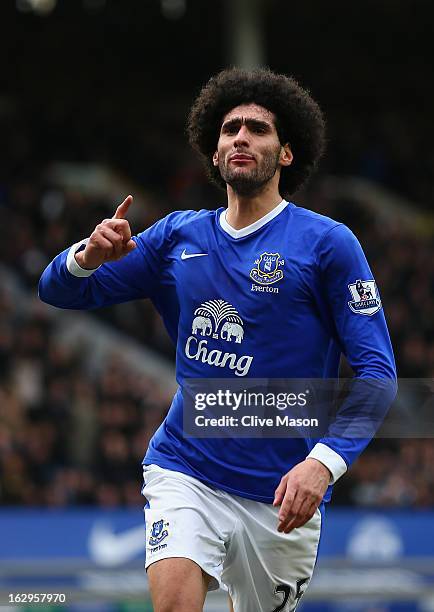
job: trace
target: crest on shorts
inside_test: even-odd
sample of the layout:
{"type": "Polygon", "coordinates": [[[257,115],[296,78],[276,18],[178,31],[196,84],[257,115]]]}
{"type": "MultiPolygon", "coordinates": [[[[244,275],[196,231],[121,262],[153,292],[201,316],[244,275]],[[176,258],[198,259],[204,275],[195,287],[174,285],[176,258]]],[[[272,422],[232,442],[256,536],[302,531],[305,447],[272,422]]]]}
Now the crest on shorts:
{"type": "Polygon", "coordinates": [[[164,528],[170,524],[167,521],[165,524],[164,519],[154,522],[152,525],[151,535],[149,539],[149,546],[156,546],[161,543],[161,541],[165,539],[168,535],[168,530],[164,528]]]}
{"type": "Polygon", "coordinates": [[[358,279],[357,281],[348,285],[350,291],[353,299],[347,303],[354,313],[358,314],[371,316],[380,310],[381,306],[381,301],[379,297],[375,282],[374,280],[364,280],[358,279]]]}
{"type": "Polygon", "coordinates": [[[275,253],[263,252],[259,258],[255,260],[255,267],[252,268],[250,272],[250,276],[257,284],[268,285],[277,282],[283,278],[283,272],[280,268],[284,265],[284,261],[281,257],[279,253],[275,253]]]}

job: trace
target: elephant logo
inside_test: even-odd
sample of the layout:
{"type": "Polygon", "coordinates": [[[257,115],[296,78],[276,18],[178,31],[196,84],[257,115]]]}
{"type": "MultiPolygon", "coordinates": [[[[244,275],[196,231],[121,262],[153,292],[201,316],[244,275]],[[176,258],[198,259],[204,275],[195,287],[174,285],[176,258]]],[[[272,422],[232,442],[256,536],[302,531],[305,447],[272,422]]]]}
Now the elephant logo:
{"type": "Polygon", "coordinates": [[[243,322],[239,315],[237,310],[229,303],[220,299],[215,300],[210,300],[203,303],[194,312],[195,317],[192,323],[192,335],[211,336],[215,339],[223,339],[229,342],[233,341],[233,337],[236,343],[241,343],[244,335],[243,322]]]}
{"type": "Polygon", "coordinates": [[[234,372],[235,376],[247,376],[254,358],[253,355],[240,355],[232,345],[227,352],[220,345],[225,341],[229,343],[241,344],[244,337],[244,324],[236,309],[229,303],[221,299],[213,299],[201,303],[199,307],[194,310],[194,316],[192,324],[192,333],[186,340],[184,351],[187,358],[213,367],[226,368],[234,372]]]}
{"type": "Polygon", "coordinates": [[[206,317],[202,316],[196,316],[193,321],[192,326],[192,334],[197,335],[198,330],[200,331],[202,336],[211,335],[212,331],[212,324],[210,319],[206,317]]]}
{"type": "Polygon", "coordinates": [[[241,343],[244,335],[244,330],[241,325],[237,323],[225,322],[221,329],[220,337],[228,341],[232,341],[232,336],[235,336],[235,343],[241,343]]]}

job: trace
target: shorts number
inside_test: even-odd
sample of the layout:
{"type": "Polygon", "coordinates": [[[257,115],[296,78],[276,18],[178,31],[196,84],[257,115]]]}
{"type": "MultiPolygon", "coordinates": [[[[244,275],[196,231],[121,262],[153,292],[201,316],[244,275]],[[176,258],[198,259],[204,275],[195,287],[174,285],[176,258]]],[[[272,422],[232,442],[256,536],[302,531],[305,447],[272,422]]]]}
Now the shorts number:
{"type": "MultiPolygon", "coordinates": [[[[275,586],[275,593],[283,593],[284,597],[282,603],[278,607],[273,610],[273,612],[282,612],[285,608],[291,593],[291,587],[287,585],[282,585],[275,586]]],[[[296,585],[296,593],[294,598],[295,604],[291,611],[291,612],[295,611],[296,608],[307,587],[308,580],[310,579],[307,578],[303,579],[297,580],[296,585]]]]}

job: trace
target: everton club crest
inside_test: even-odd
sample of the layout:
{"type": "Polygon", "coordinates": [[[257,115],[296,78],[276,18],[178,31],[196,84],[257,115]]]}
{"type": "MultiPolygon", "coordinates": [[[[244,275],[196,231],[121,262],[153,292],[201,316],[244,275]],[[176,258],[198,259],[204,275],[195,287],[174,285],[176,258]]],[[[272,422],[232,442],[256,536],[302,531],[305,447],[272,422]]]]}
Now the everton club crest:
{"type": "Polygon", "coordinates": [[[374,314],[379,311],[381,307],[381,303],[374,280],[363,280],[358,279],[356,282],[348,285],[350,291],[353,299],[347,303],[354,313],[369,316],[374,314]]]}
{"type": "Polygon", "coordinates": [[[255,267],[250,272],[250,277],[257,283],[264,285],[268,285],[277,282],[283,278],[283,272],[280,268],[285,264],[279,253],[273,253],[263,252],[255,262],[255,267]]]}
{"type": "Polygon", "coordinates": [[[166,528],[169,524],[167,521],[166,524],[163,519],[157,521],[152,524],[151,534],[149,540],[149,546],[157,546],[163,540],[168,536],[168,531],[166,528]]]}

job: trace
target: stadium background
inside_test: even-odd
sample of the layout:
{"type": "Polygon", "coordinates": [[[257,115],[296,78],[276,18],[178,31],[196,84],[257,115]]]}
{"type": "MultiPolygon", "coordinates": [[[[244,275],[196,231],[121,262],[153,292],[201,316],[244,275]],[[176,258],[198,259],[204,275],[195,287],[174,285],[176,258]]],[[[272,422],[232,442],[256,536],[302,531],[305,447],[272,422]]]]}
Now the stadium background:
{"type": "MultiPolygon", "coordinates": [[[[89,233],[130,192],[135,195],[130,221],[137,233],[170,210],[219,207],[225,195],[208,185],[186,142],[184,128],[189,105],[209,76],[228,65],[254,66],[262,64],[297,77],[321,103],[327,117],[329,146],[320,170],[306,191],[293,197],[296,202],[347,223],[360,238],[379,284],[401,378],[434,378],[433,137],[433,4],[424,0],[367,0],[363,3],[269,0],[13,0],[1,3],[0,158],[0,508],[0,601],[7,609],[9,592],[66,592],[69,610],[149,610],[140,549],[143,543],[140,463],[148,440],[166,412],[173,388],[173,350],[158,316],[146,301],[87,313],[59,312],[37,301],[36,286],[41,271],[58,252],[89,233]]],[[[316,579],[299,608],[303,611],[402,612],[434,610],[434,445],[432,439],[376,440],[337,486],[327,519],[316,579]]],[[[209,611],[226,609],[219,595],[208,603],[209,611]]]]}

